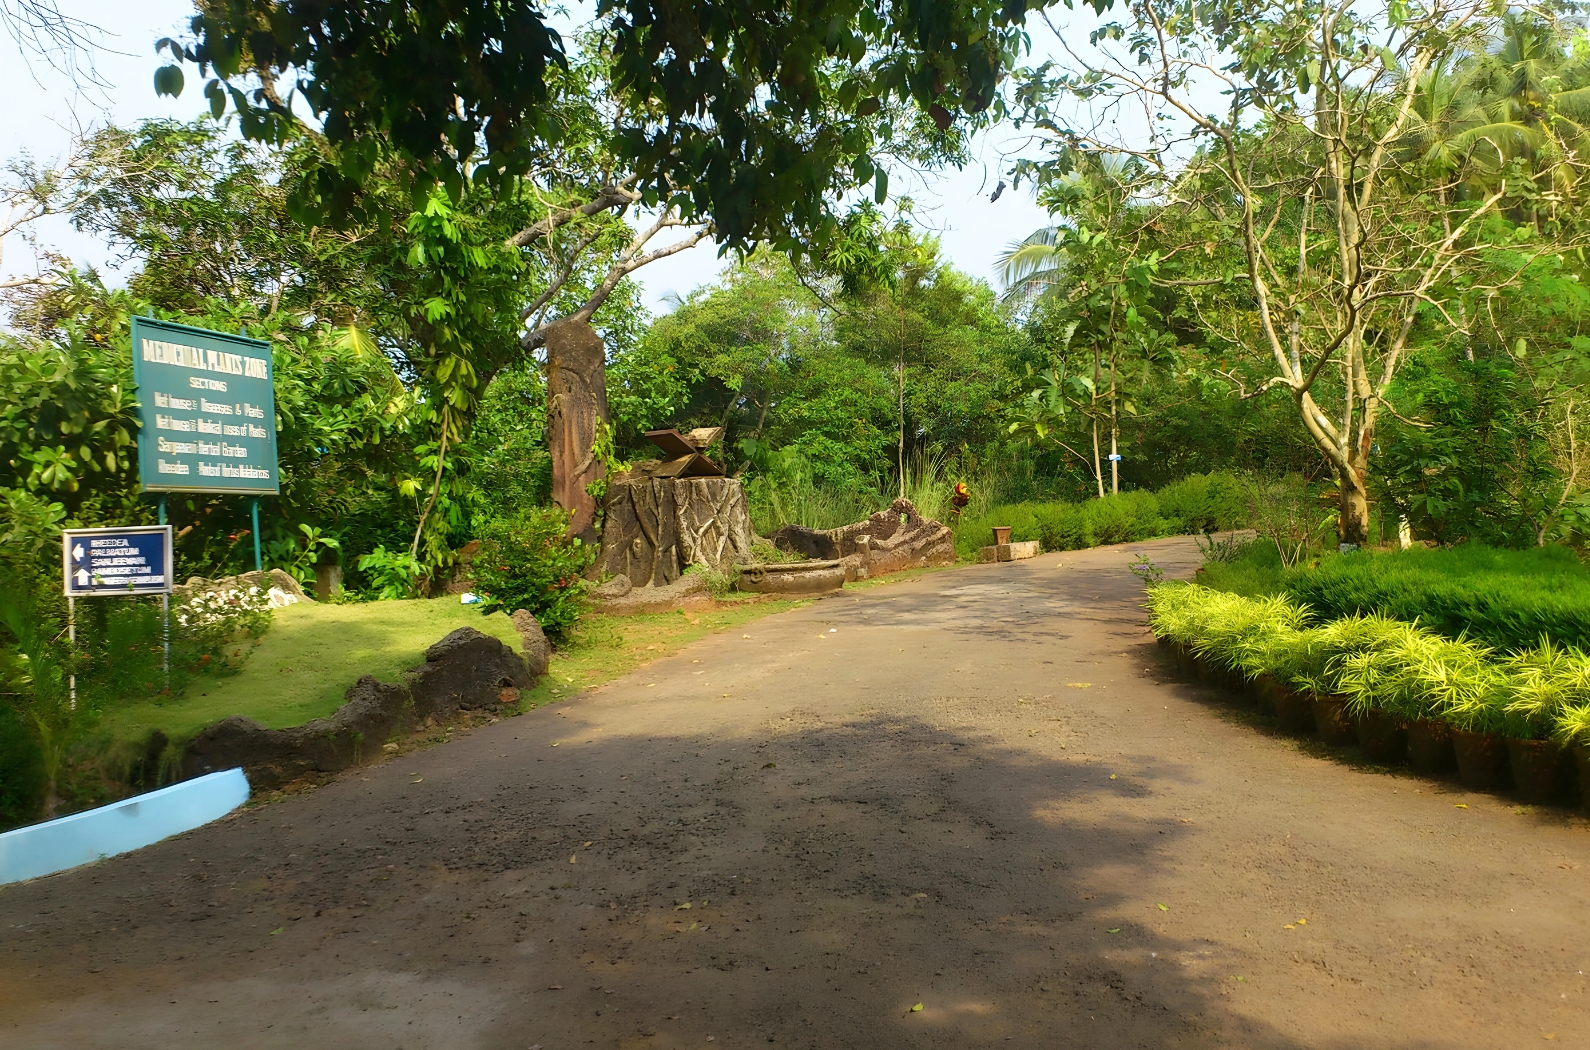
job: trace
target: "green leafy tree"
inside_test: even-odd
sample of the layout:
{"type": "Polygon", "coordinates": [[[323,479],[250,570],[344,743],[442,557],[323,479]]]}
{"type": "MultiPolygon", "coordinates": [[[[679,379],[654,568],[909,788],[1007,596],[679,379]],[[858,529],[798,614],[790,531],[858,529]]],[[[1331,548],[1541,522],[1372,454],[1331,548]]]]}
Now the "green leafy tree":
{"type": "Polygon", "coordinates": [[[1035,410],[1062,407],[1056,393],[1063,384],[1073,395],[1085,393],[1087,404],[1078,406],[1091,425],[1093,470],[1099,497],[1104,495],[1100,429],[1108,430],[1111,493],[1120,491],[1120,432],[1122,412],[1137,415],[1138,398],[1122,395],[1122,384],[1129,378],[1141,380],[1148,365],[1166,358],[1176,345],[1157,310],[1152,278],[1160,262],[1148,229],[1154,210],[1131,201],[1131,186],[1142,174],[1141,163],[1081,150],[1056,166],[1037,168],[1041,198],[1064,223],[1037,231],[1002,255],[996,265],[1010,301],[1043,312],[1046,321],[1064,333],[1055,350],[1057,358],[1078,351],[1091,359],[1091,375],[1073,370],[1062,383],[1054,365],[1047,371],[1047,387],[1018,408],[1014,426],[1024,428],[1035,410]]]}
{"type": "Polygon", "coordinates": [[[1184,287],[1210,337],[1251,361],[1266,360],[1268,375],[1249,390],[1240,373],[1229,372],[1246,397],[1280,390],[1291,398],[1302,426],[1336,476],[1340,542],[1359,544],[1369,541],[1368,481],[1376,439],[1399,370],[1439,330],[1463,324],[1454,307],[1489,252],[1526,244],[1542,255],[1562,250],[1578,234],[1552,219],[1539,196],[1557,177],[1520,157],[1476,200],[1459,194],[1460,174],[1449,175],[1446,190],[1400,148],[1415,127],[1414,106],[1427,73],[1480,50],[1498,33],[1503,13],[1482,3],[1439,0],[1372,10],[1321,10],[1293,0],[1208,4],[1130,0],[1121,20],[1094,33],[1094,51],[1065,72],[1039,71],[1022,88],[1028,115],[1055,137],[1052,164],[1064,164],[1075,148],[1148,160],[1133,195],[1173,200],[1166,226],[1178,236],[1163,248],[1157,281],[1184,287]],[[1105,125],[1063,128],[1052,119],[1058,94],[1088,102],[1095,112],[1114,112],[1113,103],[1131,101],[1163,116],[1136,141],[1105,125]],[[1231,107],[1211,114],[1200,100],[1210,87],[1226,92],[1231,107]],[[1521,211],[1543,219],[1527,229],[1499,220],[1521,211]]]}
{"type": "MultiPolygon", "coordinates": [[[[613,127],[615,170],[627,172],[587,201],[588,214],[639,199],[625,194],[627,183],[651,205],[672,200],[688,221],[711,221],[731,246],[788,237],[793,231],[824,223],[822,201],[859,184],[875,182],[880,199],[887,191],[887,174],[871,156],[889,128],[866,122],[892,102],[913,105],[944,130],[961,114],[981,114],[995,102],[998,78],[1017,55],[1027,4],[970,0],[928,6],[836,0],[798,7],[774,0],[760,0],[748,7],[642,2],[600,4],[593,26],[621,112],[613,127]]],[[[456,199],[465,182],[508,181],[536,170],[569,132],[558,105],[559,76],[571,66],[563,40],[534,5],[479,0],[463,5],[375,2],[352,8],[226,0],[196,14],[187,41],[161,40],[175,61],[156,73],[156,90],[174,95],[184,89],[183,65],[197,66],[216,114],[235,106],[246,137],[282,143],[303,130],[295,105],[320,121],[330,148],[327,162],[299,191],[300,206],[330,211],[373,169],[377,156],[392,155],[418,178],[447,185],[456,199]]]]}

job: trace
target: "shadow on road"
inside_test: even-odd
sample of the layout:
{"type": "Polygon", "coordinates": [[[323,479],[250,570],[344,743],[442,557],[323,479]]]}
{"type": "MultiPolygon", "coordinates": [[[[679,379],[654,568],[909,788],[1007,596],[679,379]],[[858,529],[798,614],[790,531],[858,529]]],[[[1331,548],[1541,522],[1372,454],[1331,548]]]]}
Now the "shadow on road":
{"type": "Polygon", "coordinates": [[[1220,900],[1143,901],[1144,889],[1172,881],[1194,826],[1136,815],[1132,804],[1198,774],[1150,756],[1051,758],[956,727],[951,700],[909,718],[881,712],[841,720],[797,707],[735,732],[649,729],[585,734],[578,717],[523,717],[121,859],[0,892],[0,1008],[9,1047],[213,1046],[226,1039],[251,1047],[669,1047],[774,1045],[808,1047],[1324,1047],[1421,1045],[1389,1035],[1372,1043],[1344,1038],[1328,1000],[1286,1033],[1257,1020],[1247,1004],[1272,980],[1224,942],[1202,937],[1220,900]]]}

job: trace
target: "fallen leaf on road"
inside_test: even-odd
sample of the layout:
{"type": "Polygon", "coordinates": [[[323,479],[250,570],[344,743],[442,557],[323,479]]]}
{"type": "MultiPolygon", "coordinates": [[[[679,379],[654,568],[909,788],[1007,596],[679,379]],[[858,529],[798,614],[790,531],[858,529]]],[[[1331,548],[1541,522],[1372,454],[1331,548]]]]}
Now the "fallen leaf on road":
{"type": "Polygon", "coordinates": [[[1112,934],[1119,933],[1121,928],[1110,928],[1105,932],[1112,934]]]}
{"type": "Polygon", "coordinates": [[[772,762],[767,762],[761,768],[766,769],[776,768],[776,763],[772,762]]]}
{"type": "Polygon", "coordinates": [[[1463,809],[1465,810],[1469,808],[1466,804],[1455,804],[1454,808],[1463,809]]]}
{"type": "Polygon", "coordinates": [[[1163,903],[1157,903],[1156,906],[1160,911],[1165,912],[1169,910],[1167,905],[1163,903]]]}
{"type": "Polygon", "coordinates": [[[1306,918],[1301,918],[1296,921],[1297,925],[1306,925],[1307,923],[1306,918]]]}
{"type": "Polygon", "coordinates": [[[569,859],[569,863],[573,864],[577,863],[577,856],[572,854],[569,859]]]}
{"type": "Polygon", "coordinates": [[[686,932],[692,931],[698,929],[698,923],[692,922],[688,928],[686,932]]]}
{"type": "Polygon", "coordinates": [[[1115,780],[1117,779],[1117,775],[1112,773],[1109,777],[1110,780],[1115,780]]]}
{"type": "Polygon", "coordinates": [[[559,746],[559,742],[553,742],[549,745],[552,747],[556,747],[559,746]]]}
{"type": "Polygon", "coordinates": [[[1287,924],[1283,926],[1283,929],[1291,930],[1297,927],[1293,924],[1287,924]]]}
{"type": "Polygon", "coordinates": [[[279,927],[269,933],[272,936],[277,935],[283,932],[284,927],[279,927]]]}
{"type": "Polygon", "coordinates": [[[920,1012],[924,1009],[924,1005],[922,1002],[918,1002],[910,1008],[910,1012],[920,1012]]]}
{"type": "Polygon", "coordinates": [[[747,634],[742,636],[743,639],[749,639],[752,637],[751,636],[747,634]]]}
{"type": "Polygon", "coordinates": [[[690,902],[686,902],[676,906],[674,910],[689,910],[692,906],[690,902]]]}
{"type": "Polygon", "coordinates": [[[583,848],[588,848],[593,845],[593,841],[587,841],[583,843],[583,848]]]}
{"type": "Polygon", "coordinates": [[[552,985],[548,986],[548,990],[562,990],[562,985],[552,985]]]}
{"type": "Polygon", "coordinates": [[[1085,682],[1077,682],[1073,683],[1066,683],[1066,687],[1071,688],[1086,688],[1090,687],[1091,683],[1085,682]]]}
{"type": "Polygon", "coordinates": [[[418,784],[423,782],[423,777],[411,781],[411,784],[418,784]]]}

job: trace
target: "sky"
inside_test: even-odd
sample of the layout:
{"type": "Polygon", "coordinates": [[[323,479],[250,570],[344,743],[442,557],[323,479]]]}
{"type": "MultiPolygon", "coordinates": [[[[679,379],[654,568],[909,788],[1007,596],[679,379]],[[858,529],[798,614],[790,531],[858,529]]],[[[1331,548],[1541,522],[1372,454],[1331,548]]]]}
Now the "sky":
{"type": "MultiPolygon", "coordinates": [[[[103,30],[94,63],[104,87],[88,85],[38,59],[24,61],[9,38],[0,38],[0,95],[9,103],[0,109],[0,163],[26,152],[43,164],[65,155],[75,129],[164,117],[191,119],[206,109],[190,73],[188,89],[177,99],[156,96],[151,82],[154,71],[162,62],[154,54],[154,42],[162,36],[180,36],[193,9],[191,0],[59,0],[60,11],[103,30]]],[[[940,236],[944,256],[963,271],[996,284],[994,264],[1001,251],[1050,221],[1025,187],[1019,192],[1005,191],[997,202],[987,200],[1001,176],[1002,154],[1020,146],[1020,136],[1003,129],[975,140],[971,165],[935,178],[931,184],[904,187],[915,203],[918,222],[940,236]]],[[[716,246],[709,243],[644,267],[633,276],[643,286],[645,304],[656,313],[667,312],[671,301],[712,280],[723,265],[716,246]]],[[[35,226],[39,245],[64,253],[80,265],[94,265],[113,277],[117,266],[109,246],[74,231],[64,219],[51,216],[35,226]]],[[[34,270],[33,251],[15,234],[5,242],[0,278],[34,270]]]]}

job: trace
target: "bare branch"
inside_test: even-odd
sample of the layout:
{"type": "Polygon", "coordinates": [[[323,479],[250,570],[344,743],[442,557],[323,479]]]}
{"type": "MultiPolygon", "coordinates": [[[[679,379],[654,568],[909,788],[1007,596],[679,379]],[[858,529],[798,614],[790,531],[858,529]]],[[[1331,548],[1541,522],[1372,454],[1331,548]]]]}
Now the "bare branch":
{"type": "Polygon", "coordinates": [[[575,208],[552,209],[547,216],[510,237],[506,243],[508,247],[518,248],[545,237],[568,223],[593,216],[603,211],[614,209],[621,210],[639,201],[642,195],[627,187],[633,181],[633,177],[619,183],[605,187],[590,201],[575,208]]]}

